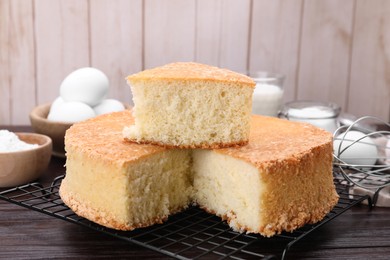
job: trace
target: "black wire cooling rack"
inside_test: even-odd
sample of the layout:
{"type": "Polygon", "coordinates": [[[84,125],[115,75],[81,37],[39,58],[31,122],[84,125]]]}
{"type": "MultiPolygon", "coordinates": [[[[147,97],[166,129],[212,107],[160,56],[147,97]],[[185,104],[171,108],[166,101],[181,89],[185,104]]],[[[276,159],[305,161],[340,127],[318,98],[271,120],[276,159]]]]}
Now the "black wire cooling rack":
{"type": "Polygon", "coordinates": [[[191,207],[183,212],[170,217],[167,222],[147,228],[138,229],[134,231],[118,231],[101,226],[76,215],[62,201],[58,193],[59,186],[64,176],[57,177],[50,186],[44,187],[39,183],[32,183],[0,192],[0,199],[67,221],[77,224],[144,247],[178,259],[196,259],[204,257],[235,259],[257,258],[262,259],[284,259],[291,246],[307,235],[357,204],[367,199],[370,206],[370,198],[366,196],[350,196],[349,187],[344,178],[335,175],[335,182],[337,191],[340,196],[339,202],[334,208],[322,221],[312,225],[307,225],[291,233],[283,233],[270,238],[265,238],[260,235],[236,233],[226,223],[216,216],[207,213],[196,207],[191,207]]]}

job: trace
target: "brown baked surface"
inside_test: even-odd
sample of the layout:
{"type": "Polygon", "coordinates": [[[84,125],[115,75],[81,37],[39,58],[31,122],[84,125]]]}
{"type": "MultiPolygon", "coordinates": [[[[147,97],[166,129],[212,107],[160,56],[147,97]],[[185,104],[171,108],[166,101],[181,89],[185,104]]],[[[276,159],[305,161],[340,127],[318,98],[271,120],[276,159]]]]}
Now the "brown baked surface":
{"type": "MultiPolygon", "coordinates": [[[[263,226],[258,230],[249,230],[249,231],[269,236],[286,231],[292,231],[308,223],[315,223],[323,219],[326,214],[338,203],[338,196],[333,183],[332,166],[333,139],[331,134],[309,124],[305,124],[269,117],[258,116],[252,115],[250,139],[248,145],[242,147],[217,149],[213,151],[240,159],[255,165],[259,170],[262,182],[267,184],[267,189],[262,200],[264,211],[262,218],[267,225],[263,226]]],[[[230,222],[229,216],[220,216],[230,222]]],[[[247,230],[247,227],[242,227],[247,230]]]]}
{"type": "Polygon", "coordinates": [[[179,148],[180,149],[217,149],[227,147],[239,147],[248,144],[248,141],[243,141],[227,143],[215,143],[207,144],[207,143],[196,145],[171,145],[164,143],[160,142],[148,141],[138,141],[131,139],[125,137],[124,140],[130,143],[145,144],[149,144],[156,145],[169,149],[179,148]]]}
{"type": "MultiPolygon", "coordinates": [[[[94,206],[84,201],[80,201],[77,195],[73,194],[68,188],[66,182],[63,182],[60,187],[59,192],[60,196],[64,203],[78,215],[106,227],[125,231],[129,231],[133,230],[137,228],[147,227],[156,224],[160,224],[164,223],[167,219],[167,217],[161,218],[162,217],[157,217],[153,220],[149,222],[141,223],[130,225],[126,223],[121,222],[116,219],[115,215],[111,214],[105,211],[96,209],[94,206]]],[[[173,214],[180,212],[184,209],[178,209],[170,213],[173,214]]]]}
{"type": "Polygon", "coordinates": [[[243,160],[253,164],[259,168],[264,168],[272,164],[285,159],[294,160],[309,152],[313,149],[323,145],[328,145],[332,143],[332,135],[321,129],[308,124],[279,119],[272,117],[268,117],[257,115],[252,115],[250,135],[248,144],[244,146],[231,148],[226,148],[215,150],[217,152],[232,156],[243,160]]]}
{"type": "Polygon", "coordinates": [[[147,70],[131,75],[127,77],[128,82],[139,80],[181,80],[190,81],[194,80],[199,81],[205,80],[206,81],[216,81],[223,82],[236,83],[250,87],[255,88],[255,83],[250,77],[225,69],[203,64],[192,62],[177,62],[173,63],[147,70]]]}
{"type": "MultiPolygon", "coordinates": [[[[241,146],[247,142],[240,143],[235,147],[217,149],[214,151],[244,160],[257,166],[262,168],[272,163],[288,158],[292,159],[297,158],[303,153],[307,153],[312,148],[328,144],[332,141],[332,135],[325,131],[311,125],[268,117],[253,115],[252,117],[249,144],[241,146]]],[[[134,119],[131,114],[131,111],[124,111],[103,115],[77,124],[77,127],[73,126],[67,130],[65,137],[68,146],[74,146],[80,149],[88,152],[91,156],[96,155],[107,161],[123,162],[123,160],[130,161],[135,161],[141,157],[160,152],[169,148],[151,144],[139,144],[123,140],[122,132],[123,127],[134,123],[134,119]]]]}
{"type": "Polygon", "coordinates": [[[134,119],[131,114],[131,111],[126,110],[124,111],[103,115],[75,124],[66,131],[65,140],[66,146],[76,148],[82,152],[87,153],[92,157],[98,158],[107,162],[121,164],[135,161],[145,156],[149,156],[167,149],[159,146],[148,144],[143,144],[143,145],[127,142],[123,138],[122,133],[123,127],[134,123],[134,119]]]}
{"type": "MultiPolygon", "coordinates": [[[[267,224],[259,230],[253,230],[243,227],[249,232],[254,232],[269,236],[284,230],[291,231],[308,223],[314,223],[321,220],[333,207],[338,202],[338,197],[332,184],[332,134],[310,125],[261,116],[253,116],[249,141],[248,145],[232,148],[213,149],[214,151],[240,159],[255,165],[259,170],[262,182],[266,184],[267,190],[262,202],[265,214],[262,221],[267,224]]],[[[74,125],[66,133],[66,145],[86,155],[91,159],[107,163],[111,165],[119,165],[123,166],[127,163],[137,163],[137,159],[167,150],[167,148],[149,144],[137,144],[124,141],[122,135],[122,128],[134,120],[130,111],[122,111],[97,117],[74,125]]],[[[101,212],[79,200],[66,186],[61,185],[60,194],[65,203],[78,214],[105,226],[125,230],[130,230],[134,228],[154,224],[152,223],[142,223],[135,226],[126,226],[116,222],[115,217],[106,212],[101,212]]],[[[155,223],[161,223],[165,219],[155,219],[155,223]]],[[[225,216],[220,216],[230,222],[229,218],[225,216]]]]}
{"type": "MultiPolygon", "coordinates": [[[[113,215],[108,212],[101,210],[96,209],[93,205],[85,201],[80,201],[77,195],[74,194],[69,190],[67,182],[62,182],[59,190],[59,194],[63,202],[78,215],[90,220],[103,226],[120,230],[129,230],[127,231],[133,230],[138,227],[142,227],[143,225],[135,226],[128,225],[117,220],[114,215],[113,215]]],[[[160,220],[160,222],[156,221],[156,223],[162,223],[160,220]]]]}

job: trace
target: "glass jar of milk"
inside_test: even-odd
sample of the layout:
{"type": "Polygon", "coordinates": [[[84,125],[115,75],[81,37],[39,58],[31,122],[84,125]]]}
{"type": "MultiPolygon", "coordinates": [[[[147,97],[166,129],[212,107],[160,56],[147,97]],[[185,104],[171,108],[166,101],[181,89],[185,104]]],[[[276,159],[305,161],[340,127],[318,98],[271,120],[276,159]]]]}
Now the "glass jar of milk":
{"type": "Polygon", "coordinates": [[[268,72],[255,72],[248,75],[256,82],[256,86],[253,94],[252,113],[261,115],[277,117],[283,103],[283,85],[285,77],[280,74],[268,72]]]}
{"type": "Polygon", "coordinates": [[[338,126],[338,117],[340,113],[341,109],[337,104],[328,102],[312,101],[293,101],[285,104],[280,114],[280,118],[285,118],[291,121],[297,121],[309,123],[325,130],[329,132],[333,133],[337,130],[338,126]]]}

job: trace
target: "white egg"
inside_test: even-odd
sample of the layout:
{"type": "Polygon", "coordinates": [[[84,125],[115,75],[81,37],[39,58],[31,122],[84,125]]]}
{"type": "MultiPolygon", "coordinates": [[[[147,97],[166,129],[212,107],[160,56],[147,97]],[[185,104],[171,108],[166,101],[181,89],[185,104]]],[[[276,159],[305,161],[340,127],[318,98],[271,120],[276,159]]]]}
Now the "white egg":
{"type": "Polygon", "coordinates": [[[361,132],[357,131],[348,131],[347,134],[343,133],[337,136],[334,141],[334,154],[346,163],[352,165],[374,165],[378,156],[378,151],[376,146],[372,139],[361,132]],[[357,140],[359,140],[357,143],[352,143],[357,140]],[[339,156],[339,148],[341,153],[339,156]],[[342,142],[343,137],[344,141],[342,142]],[[358,139],[362,138],[361,140],[358,139]],[[347,146],[352,145],[349,147],[347,146]]]}
{"type": "Polygon", "coordinates": [[[58,105],[54,110],[50,112],[47,119],[53,121],[71,123],[73,123],[85,120],[96,116],[96,115],[93,109],[89,106],[81,102],[65,102],[63,103],[58,105]]]}
{"type": "Polygon", "coordinates": [[[65,102],[63,98],[61,97],[57,97],[52,103],[50,107],[50,111],[53,111],[63,104],[65,102]]]}
{"type": "Polygon", "coordinates": [[[95,114],[98,115],[114,112],[126,110],[123,104],[119,101],[114,99],[106,99],[104,100],[96,106],[94,108],[95,114]]]}
{"type": "Polygon", "coordinates": [[[75,101],[82,102],[92,107],[100,103],[104,99],[107,94],[109,86],[109,81],[106,75],[101,71],[95,68],[85,67],[72,72],[64,79],[60,87],[60,95],[66,102],[75,101]]]}

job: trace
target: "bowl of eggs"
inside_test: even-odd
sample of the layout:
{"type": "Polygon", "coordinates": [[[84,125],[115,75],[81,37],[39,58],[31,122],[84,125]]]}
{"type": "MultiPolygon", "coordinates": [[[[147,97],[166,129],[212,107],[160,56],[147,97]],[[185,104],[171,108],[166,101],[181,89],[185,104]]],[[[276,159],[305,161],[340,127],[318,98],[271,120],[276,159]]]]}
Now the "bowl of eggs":
{"type": "Polygon", "coordinates": [[[66,130],[72,125],[72,123],[62,122],[55,122],[47,119],[51,106],[49,102],[48,104],[39,105],[32,110],[30,114],[30,121],[34,132],[43,134],[48,136],[52,139],[53,145],[53,152],[52,150],[53,155],[60,157],[65,157],[64,144],[64,138],[66,130]]]}
{"type": "Polygon", "coordinates": [[[124,104],[118,100],[106,98],[109,87],[109,81],[106,75],[101,71],[95,68],[87,67],[72,72],[62,82],[60,88],[60,96],[50,103],[39,105],[32,110],[29,116],[32,128],[35,132],[49,136],[53,142],[53,156],[65,157],[64,143],[65,131],[75,123],[107,113],[121,111],[125,109],[130,109],[129,105],[124,104]]]}
{"type": "Polygon", "coordinates": [[[47,136],[34,133],[13,133],[6,130],[0,130],[0,188],[17,186],[30,182],[40,177],[46,170],[50,161],[52,149],[52,140],[47,136]]]}

